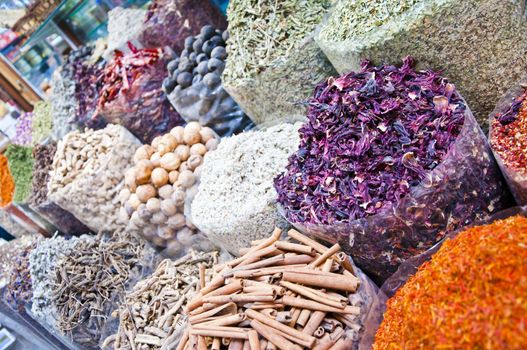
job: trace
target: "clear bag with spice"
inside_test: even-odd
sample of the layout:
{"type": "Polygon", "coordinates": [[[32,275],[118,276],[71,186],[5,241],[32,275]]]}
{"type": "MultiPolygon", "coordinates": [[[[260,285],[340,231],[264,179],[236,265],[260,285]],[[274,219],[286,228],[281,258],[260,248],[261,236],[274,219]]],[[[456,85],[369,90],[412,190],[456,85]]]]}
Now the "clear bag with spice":
{"type": "Polygon", "coordinates": [[[233,258],[230,254],[211,245],[207,248],[202,246],[188,249],[169,259],[164,259],[153,269],[152,273],[131,281],[120,299],[114,301],[115,309],[105,326],[100,341],[100,349],[109,350],[131,347],[139,347],[141,342],[148,341],[153,348],[166,350],[175,349],[187,326],[187,316],[184,308],[197,292],[200,283],[199,270],[202,263],[205,267],[205,278],[210,280],[213,265],[226,263],[233,258]],[[156,308],[149,307],[154,299],[161,305],[156,308]]]}
{"type": "MultiPolygon", "coordinates": [[[[111,313],[116,307],[115,303],[123,298],[125,291],[136,281],[151,273],[159,261],[159,256],[140,239],[121,231],[112,235],[84,236],[76,243],[75,249],[65,256],[58,260],[53,276],[53,304],[55,308],[55,324],[51,324],[41,321],[42,325],[46,328],[70,348],[77,349],[98,349],[99,340],[102,336],[111,313]],[[97,294],[90,294],[91,288],[97,288],[97,294]],[[103,260],[103,264],[94,263],[103,260]]],[[[27,313],[38,320],[31,312],[30,307],[27,313]]]]}
{"type": "Polygon", "coordinates": [[[109,125],[105,129],[96,131],[88,131],[82,134],[75,132],[67,135],[65,139],[59,142],[52,169],[48,189],[48,199],[73,215],[93,232],[113,232],[123,227],[119,220],[119,211],[120,207],[117,196],[124,185],[124,170],[130,166],[134,152],[142,144],[129,131],[119,125],[109,125]],[[96,144],[89,144],[90,148],[83,142],[87,140],[98,140],[96,144]]]}
{"type": "Polygon", "coordinates": [[[49,173],[52,167],[53,160],[56,150],[56,143],[49,141],[44,144],[35,146],[33,150],[33,156],[35,160],[33,170],[32,192],[28,202],[31,208],[57,228],[61,233],[72,235],[78,235],[90,232],[90,229],[83,224],[73,215],[63,209],[48,198],[48,192],[47,187],[49,180],[49,173]]]}
{"type": "Polygon", "coordinates": [[[491,148],[498,164],[516,201],[519,205],[523,205],[527,204],[527,154],[526,150],[527,144],[527,128],[526,85],[523,83],[514,86],[503,96],[489,117],[489,137],[491,148]]]}
{"type": "Polygon", "coordinates": [[[284,117],[305,117],[306,107],[305,101],[310,95],[315,84],[329,76],[335,74],[334,69],[314,40],[314,29],[331,5],[332,1],[311,0],[302,2],[292,1],[283,1],[272,3],[261,0],[251,4],[246,1],[232,0],[227,11],[229,26],[229,38],[227,42],[228,56],[222,78],[225,89],[257,125],[266,122],[283,120],[284,117]]]}
{"type": "Polygon", "coordinates": [[[473,223],[458,230],[449,233],[440,241],[429,249],[419,254],[408,259],[400,265],[394,274],[387,279],[379,289],[376,308],[378,311],[369,314],[365,322],[366,328],[366,332],[360,344],[360,350],[366,350],[371,349],[375,338],[376,333],[383,319],[383,314],[386,310],[386,303],[389,298],[393,297],[400,288],[404,286],[409,279],[416,274],[420,267],[431,259],[435,253],[437,253],[446,241],[453,239],[470,227],[492,224],[497,221],[506,219],[516,215],[527,217],[527,206],[510,208],[500,211],[485,219],[473,223]]]}
{"type": "Polygon", "coordinates": [[[105,68],[104,84],[100,96],[96,113],[109,123],[118,124],[125,127],[143,142],[150,143],[154,137],[165,133],[175,126],[184,122],[171,105],[162,89],[162,82],[166,75],[166,60],[169,54],[161,49],[137,49],[129,44],[132,52],[128,54],[116,53],[115,57],[105,68]]]}
{"type": "Polygon", "coordinates": [[[153,0],[148,9],[145,21],[143,25],[143,31],[139,39],[145,47],[161,47],[168,46],[172,48],[179,54],[183,49],[183,44],[186,37],[198,33],[201,27],[208,24],[221,29],[226,28],[226,22],[224,17],[217,8],[213,6],[209,0],[153,0]]]}
{"type": "MultiPolygon", "coordinates": [[[[461,131],[440,164],[427,173],[419,185],[412,187],[409,193],[399,200],[398,204],[388,210],[347,223],[336,223],[332,225],[321,225],[291,222],[298,230],[329,242],[339,242],[353,258],[356,264],[376,282],[381,283],[394,273],[402,262],[425,251],[443,238],[447,233],[478,220],[484,219],[496,211],[509,207],[511,203],[510,195],[484,135],[468,106],[465,111],[465,118],[461,131]]],[[[282,212],[287,218],[287,212],[282,208],[282,212]]]]}

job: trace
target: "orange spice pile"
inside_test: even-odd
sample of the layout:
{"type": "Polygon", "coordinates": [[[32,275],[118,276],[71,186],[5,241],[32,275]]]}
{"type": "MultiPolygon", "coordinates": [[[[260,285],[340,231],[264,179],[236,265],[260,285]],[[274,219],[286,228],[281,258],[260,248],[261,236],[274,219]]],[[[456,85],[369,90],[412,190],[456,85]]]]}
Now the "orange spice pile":
{"type": "Polygon", "coordinates": [[[15,184],[14,186],[14,181],[9,169],[8,162],[7,158],[2,154],[0,154],[0,207],[4,207],[11,203],[13,199],[15,184]]]}
{"type": "Polygon", "coordinates": [[[445,242],[441,248],[388,302],[383,322],[377,332],[373,350],[394,349],[527,349],[527,217],[515,216],[492,224],[468,229],[455,238],[445,242]]]}

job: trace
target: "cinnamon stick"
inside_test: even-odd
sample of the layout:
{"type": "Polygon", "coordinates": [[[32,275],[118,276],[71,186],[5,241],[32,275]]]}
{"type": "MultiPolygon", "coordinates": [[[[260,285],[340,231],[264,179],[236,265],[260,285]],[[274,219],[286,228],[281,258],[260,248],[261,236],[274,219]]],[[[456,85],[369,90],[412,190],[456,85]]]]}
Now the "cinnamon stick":
{"type": "Polygon", "coordinates": [[[342,290],[349,292],[354,292],[357,290],[359,282],[357,278],[329,272],[325,272],[304,270],[295,270],[293,271],[284,271],[282,277],[284,281],[293,282],[310,286],[322,287],[322,288],[342,290]]]}
{"type": "Polygon", "coordinates": [[[219,337],[215,337],[214,339],[213,337],[212,347],[211,345],[211,350],[220,350],[221,344],[221,339],[219,337]]]}
{"type": "Polygon", "coordinates": [[[311,314],[311,310],[305,309],[303,309],[300,313],[300,314],[296,322],[296,324],[300,325],[300,326],[304,327],[308,320],[311,314]]]}
{"type": "Polygon", "coordinates": [[[235,325],[245,320],[247,316],[243,313],[237,313],[239,314],[225,316],[217,318],[213,320],[204,322],[197,322],[196,325],[200,325],[201,326],[205,325],[222,326],[228,326],[235,325]]]}
{"type": "Polygon", "coordinates": [[[209,302],[215,304],[221,304],[230,302],[239,303],[262,302],[269,302],[275,300],[277,296],[274,290],[270,293],[264,294],[242,294],[226,295],[212,296],[204,297],[204,302],[209,302]]]}
{"type": "Polygon", "coordinates": [[[192,326],[190,330],[190,335],[197,335],[213,337],[229,338],[238,339],[248,339],[247,330],[246,328],[230,327],[208,326],[202,328],[196,326],[192,326]]]}
{"type": "Polygon", "coordinates": [[[198,336],[197,347],[198,350],[207,350],[207,345],[205,339],[206,338],[202,336],[198,336]]]}
{"type": "Polygon", "coordinates": [[[255,330],[262,336],[282,350],[303,350],[300,346],[294,344],[280,335],[273,331],[273,328],[266,326],[258,321],[253,319],[251,322],[251,327],[255,330]]]}
{"type": "Polygon", "coordinates": [[[204,288],[205,288],[206,283],[205,274],[206,269],[205,264],[201,263],[199,266],[199,277],[200,285],[199,283],[200,288],[198,289],[202,290],[204,288]]]}
{"type": "Polygon", "coordinates": [[[335,254],[341,251],[341,246],[337,243],[323,253],[322,255],[318,256],[316,260],[309,265],[309,267],[313,268],[318,266],[323,263],[329,258],[335,254]]]}
{"type": "Polygon", "coordinates": [[[339,302],[334,300],[334,298],[327,295],[323,295],[326,293],[318,292],[320,293],[315,292],[310,288],[305,287],[300,285],[285,281],[281,281],[280,284],[285,287],[294,292],[308,298],[320,303],[337,308],[342,309],[346,306],[348,300],[339,302]]]}
{"type": "Polygon", "coordinates": [[[288,232],[288,236],[306,245],[311,247],[318,252],[322,254],[328,249],[323,245],[313,240],[299,232],[291,228],[288,232]]]}
{"type": "Polygon", "coordinates": [[[254,330],[252,330],[248,332],[250,350],[260,350],[260,343],[258,333],[254,330]]]}
{"type": "Polygon", "coordinates": [[[301,254],[314,255],[316,250],[312,247],[301,244],[298,244],[289,242],[281,241],[277,241],[274,245],[276,248],[285,251],[289,251],[301,254]]]}
{"type": "Polygon", "coordinates": [[[177,347],[176,346],[176,350],[183,350],[185,347],[189,339],[189,330],[187,327],[184,332],[182,338],[179,343],[177,347]]]}

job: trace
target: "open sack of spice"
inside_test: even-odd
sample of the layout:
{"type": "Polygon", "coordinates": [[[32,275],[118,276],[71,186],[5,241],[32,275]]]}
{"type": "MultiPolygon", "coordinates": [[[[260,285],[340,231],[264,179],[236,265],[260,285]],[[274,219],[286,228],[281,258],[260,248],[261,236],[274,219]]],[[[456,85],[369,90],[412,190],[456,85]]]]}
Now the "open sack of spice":
{"type": "Polygon", "coordinates": [[[124,54],[117,50],[113,59],[106,66],[104,70],[103,84],[97,106],[96,117],[101,117],[109,123],[118,124],[124,126],[143,142],[150,143],[154,137],[165,133],[177,125],[182,124],[183,120],[171,105],[162,89],[162,82],[166,75],[166,65],[169,54],[160,48],[154,49],[137,49],[132,44],[128,43],[132,53],[124,54]]]}
{"type": "Polygon", "coordinates": [[[278,211],[276,202],[277,194],[273,186],[273,178],[285,169],[289,155],[293,153],[299,143],[298,132],[301,123],[292,124],[285,123],[246,132],[234,136],[223,138],[216,150],[207,154],[201,167],[201,176],[197,194],[190,207],[192,222],[214,242],[233,254],[238,255],[240,249],[250,244],[251,241],[264,238],[275,227],[285,228],[289,226],[278,211]]]}
{"type": "Polygon", "coordinates": [[[256,124],[279,120],[286,116],[304,118],[306,109],[303,102],[310,94],[314,85],[328,76],[335,74],[334,69],[314,41],[313,33],[316,26],[327,12],[333,1],[329,0],[310,0],[302,1],[288,0],[272,2],[261,0],[231,0],[227,11],[229,38],[226,43],[228,56],[222,79],[224,87],[256,124]]]}
{"type": "Polygon", "coordinates": [[[285,217],[299,230],[331,242],[340,242],[357,264],[377,282],[381,282],[394,272],[400,263],[432,246],[449,232],[511,205],[511,198],[484,135],[465,102],[452,84],[433,71],[414,71],[411,58],[406,58],[402,67],[388,66],[376,67],[364,60],[360,73],[351,72],[318,85],[310,102],[308,121],[300,130],[301,141],[298,150],[289,160],[288,170],[275,179],[275,186],[285,217]]]}
{"type": "Polygon", "coordinates": [[[32,142],[32,132],[33,112],[25,112],[20,115],[17,119],[15,123],[15,136],[12,138],[11,143],[16,145],[23,146],[31,146],[32,142]]]}
{"type": "Polygon", "coordinates": [[[339,73],[358,70],[362,59],[368,59],[377,64],[398,64],[401,57],[412,55],[418,63],[420,69],[430,68],[440,71],[454,82],[469,104],[482,128],[487,131],[487,117],[500,97],[508,88],[509,82],[514,82],[523,75],[527,67],[527,59],[524,54],[527,44],[523,39],[527,32],[527,21],[524,1],[476,0],[463,1],[453,0],[433,0],[429,1],[413,0],[339,0],[334,9],[317,31],[315,40],[339,73]],[[500,51],[508,53],[504,55],[496,53],[496,42],[500,43],[500,51]]]}
{"type": "Polygon", "coordinates": [[[73,215],[93,232],[113,232],[123,227],[119,220],[120,203],[117,196],[124,186],[125,176],[124,172],[132,164],[134,152],[142,145],[131,133],[122,126],[110,124],[106,128],[96,131],[89,129],[82,133],[78,131],[71,132],[62,140],[58,142],[57,149],[53,159],[48,186],[48,199],[73,215]]]}
{"type": "Polygon", "coordinates": [[[32,135],[31,144],[33,147],[43,142],[48,139],[52,139],[52,131],[53,127],[52,116],[52,106],[50,102],[40,101],[34,105],[33,113],[32,126],[32,135]]]}
{"type": "Polygon", "coordinates": [[[226,28],[226,23],[225,18],[217,8],[208,0],[153,0],[148,8],[139,41],[146,47],[161,47],[168,46],[172,48],[179,54],[184,48],[184,42],[186,37],[199,33],[201,27],[207,25],[211,25],[216,28],[222,29],[226,28]]]}
{"type": "Polygon", "coordinates": [[[215,274],[187,306],[188,326],[177,349],[182,350],[196,347],[206,349],[250,349],[356,349],[363,332],[363,321],[377,293],[375,285],[355,267],[347,255],[342,252],[338,244],[328,248],[294,230],[288,231],[287,238],[280,239],[282,230],[276,228],[270,237],[257,241],[242,250],[244,255],[227,263],[214,266],[215,274]]]}
{"type": "Polygon", "coordinates": [[[180,56],[168,63],[167,67],[169,75],[162,84],[169,100],[180,115],[187,122],[196,121],[203,125],[211,128],[220,136],[227,136],[247,130],[255,126],[252,122],[224,89],[221,80],[221,76],[224,70],[227,53],[225,47],[225,42],[229,33],[208,25],[201,28],[199,35],[195,36],[190,36],[185,39],[185,47],[180,56]]]}
{"type": "Polygon", "coordinates": [[[0,185],[1,183],[0,190],[0,209],[5,207],[12,203],[14,195],[15,187],[15,183],[13,177],[9,168],[8,158],[4,155],[0,153],[0,185]]]}
{"type": "Polygon", "coordinates": [[[125,175],[125,185],[119,193],[117,198],[120,206],[120,223],[126,226],[127,230],[140,235],[170,256],[176,256],[181,250],[194,245],[201,237],[189,216],[185,214],[185,207],[190,205],[197,191],[198,181],[202,171],[203,156],[216,148],[220,139],[211,128],[201,126],[196,122],[190,122],[185,127],[177,126],[168,133],[155,138],[150,145],[144,145],[138,148],[133,157],[133,163],[127,169],[125,175]]]}
{"type": "Polygon", "coordinates": [[[522,84],[514,86],[504,95],[490,116],[489,121],[489,133],[490,145],[499,166],[518,205],[527,205],[527,93],[526,86],[522,84]]]}
{"type": "Polygon", "coordinates": [[[105,336],[101,345],[102,350],[117,349],[146,349],[150,350],[159,349],[175,349],[178,344],[182,334],[182,329],[186,324],[184,313],[187,305],[200,289],[204,288],[206,283],[212,276],[213,272],[212,267],[227,262],[232,258],[228,253],[215,250],[199,251],[191,248],[182,256],[174,260],[167,259],[162,261],[152,274],[139,281],[128,290],[116,309],[111,315],[116,319],[109,322],[105,328],[105,336]]]}
{"type": "Polygon", "coordinates": [[[366,322],[372,331],[362,342],[361,349],[392,349],[439,348],[474,349],[479,348],[522,349],[527,346],[527,338],[523,328],[527,320],[527,306],[524,301],[527,270],[527,249],[527,206],[499,212],[482,224],[450,234],[437,246],[401,264],[389,286],[383,286],[383,290],[392,297],[388,299],[383,317],[371,315],[366,322]]]}
{"type": "Polygon", "coordinates": [[[60,232],[71,235],[87,233],[91,231],[71,213],[63,209],[48,198],[48,185],[50,178],[50,172],[52,168],[54,156],[57,150],[57,144],[51,141],[42,145],[38,145],[33,148],[33,156],[34,160],[31,193],[28,202],[30,208],[36,212],[56,227],[60,232]]]}
{"type": "Polygon", "coordinates": [[[136,281],[152,271],[158,263],[155,252],[147,247],[143,241],[129,234],[119,231],[112,235],[100,234],[96,236],[85,235],[66,240],[61,237],[56,237],[43,241],[30,255],[31,276],[34,286],[31,315],[44,324],[52,333],[58,335],[67,345],[80,349],[97,349],[107,319],[126,289],[131,287],[130,283],[136,281]]]}

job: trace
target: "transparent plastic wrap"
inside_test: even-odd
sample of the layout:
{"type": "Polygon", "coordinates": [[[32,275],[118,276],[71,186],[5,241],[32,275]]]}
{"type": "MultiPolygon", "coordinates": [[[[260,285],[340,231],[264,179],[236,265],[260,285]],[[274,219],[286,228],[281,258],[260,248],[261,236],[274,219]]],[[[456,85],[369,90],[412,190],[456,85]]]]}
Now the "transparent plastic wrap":
{"type": "Polygon", "coordinates": [[[30,208],[37,212],[41,216],[52,224],[61,232],[65,234],[78,235],[90,232],[90,230],[70,213],[66,211],[52,201],[48,199],[47,186],[50,178],[49,173],[52,168],[53,158],[56,152],[56,143],[52,142],[48,142],[43,145],[37,145],[33,150],[33,156],[35,160],[34,164],[33,173],[32,192],[29,201],[30,208]]]}
{"type": "Polygon", "coordinates": [[[204,273],[205,279],[209,280],[212,276],[212,267],[220,263],[226,263],[233,258],[224,250],[220,251],[216,248],[204,249],[193,247],[180,252],[177,258],[163,260],[155,268],[151,275],[145,276],[131,284],[122,298],[116,303],[116,308],[106,324],[101,338],[100,349],[108,350],[139,347],[144,339],[150,339],[150,349],[161,349],[166,350],[175,349],[187,325],[186,306],[195,295],[200,287],[200,265],[205,266],[204,273]],[[155,300],[160,306],[156,308],[147,307],[155,300]]]}
{"type": "Polygon", "coordinates": [[[209,24],[217,28],[226,29],[226,20],[219,10],[213,6],[209,0],[154,0],[150,5],[147,12],[142,34],[140,38],[141,43],[146,47],[162,47],[167,46],[171,47],[179,54],[183,49],[183,44],[186,37],[198,33],[200,28],[205,25],[209,24]]]}
{"type": "Polygon", "coordinates": [[[225,60],[227,56],[225,48],[225,41],[228,37],[228,33],[208,25],[203,27],[199,35],[187,37],[185,41],[185,48],[180,57],[176,58],[167,65],[169,76],[164,80],[163,85],[169,100],[180,115],[187,122],[196,121],[203,125],[211,128],[222,137],[236,134],[254,127],[252,122],[223,88],[221,80],[221,75],[225,67],[225,60]]]}
{"type": "Polygon", "coordinates": [[[371,1],[340,0],[317,30],[315,40],[339,73],[357,70],[362,59],[368,59],[377,64],[398,64],[403,57],[411,54],[419,64],[418,68],[437,70],[454,82],[468,102],[483,130],[488,130],[487,117],[500,97],[508,88],[510,82],[514,82],[526,72],[527,60],[524,53],[527,47],[523,39],[527,33],[527,20],[525,16],[525,2],[518,0],[504,2],[500,0],[470,0],[466,1],[450,0],[435,0],[429,1],[415,0],[386,2],[377,0],[371,1]],[[500,42],[500,49],[508,54],[496,55],[496,42],[500,42]]]}
{"type": "MultiPolygon", "coordinates": [[[[356,264],[375,281],[381,283],[393,273],[403,261],[428,249],[441,239],[449,232],[477,220],[482,219],[495,212],[511,205],[510,195],[484,135],[467,106],[463,126],[460,133],[439,165],[425,175],[420,184],[411,188],[409,193],[400,200],[398,204],[389,210],[347,223],[336,223],[332,225],[320,225],[291,222],[295,227],[301,231],[329,242],[339,242],[353,258],[356,264]]],[[[283,211],[286,218],[289,213],[283,211]]]]}
{"type": "Polygon", "coordinates": [[[376,333],[383,319],[383,315],[386,310],[386,302],[395,295],[398,290],[405,285],[408,280],[414,276],[421,266],[430,260],[440,249],[445,242],[455,238],[471,227],[491,224],[497,221],[506,219],[516,215],[527,217],[527,206],[511,208],[498,212],[483,220],[475,222],[467,226],[453,232],[448,233],[441,241],[429,249],[403,262],[392,276],[384,282],[378,294],[378,302],[376,306],[379,312],[371,313],[366,320],[366,333],[361,341],[360,350],[367,350],[371,349],[375,339],[376,333]]]}
{"type": "Polygon", "coordinates": [[[133,52],[125,55],[121,53],[116,55],[112,61],[108,63],[105,69],[104,85],[99,98],[96,116],[100,116],[109,123],[118,124],[125,127],[143,142],[148,143],[152,141],[154,137],[166,133],[175,126],[184,122],[171,105],[162,89],[162,82],[166,75],[166,54],[160,49],[137,49],[129,44],[133,52]],[[123,76],[128,79],[123,81],[123,76]]]}
{"type": "Polygon", "coordinates": [[[229,23],[228,29],[230,37],[227,41],[228,57],[222,79],[225,89],[257,125],[268,122],[281,120],[285,117],[305,117],[306,109],[305,101],[310,95],[314,85],[327,77],[335,74],[334,68],[315,42],[313,31],[331,5],[332,1],[311,0],[302,2],[290,1],[277,2],[274,6],[266,1],[251,1],[231,0],[227,11],[229,23]]]}
{"type": "Polygon", "coordinates": [[[74,132],[69,134],[59,143],[54,159],[48,186],[48,198],[59,206],[73,215],[93,232],[105,231],[112,232],[122,227],[119,221],[119,212],[120,206],[117,196],[124,185],[124,172],[132,163],[132,158],[135,151],[141,144],[132,134],[122,127],[117,125],[109,125],[104,129],[96,131],[89,130],[84,133],[74,132]]]}
{"type": "Polygon", "coordinates": [[[525,82],[512,87],[500,100],[489,118],[489,137],[491,148],[498,164],[516,201],[520,205],[527,205],[527,156],[525,152],[525,138],[527,138],[527,119],[524,117],[525,111],[526,86],[525,82]],[[503,118],[511,118],[507,121],[503,118]]]}

